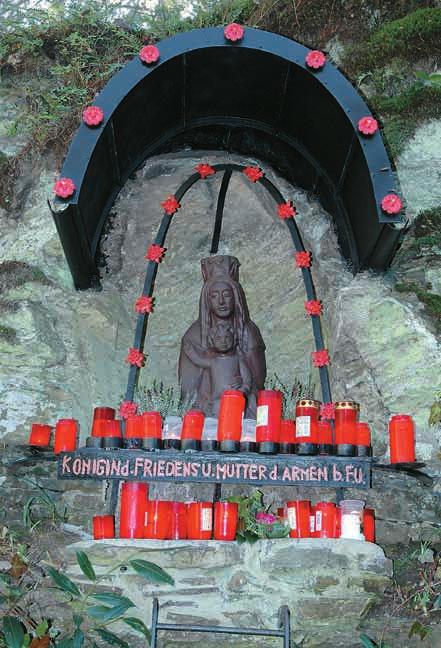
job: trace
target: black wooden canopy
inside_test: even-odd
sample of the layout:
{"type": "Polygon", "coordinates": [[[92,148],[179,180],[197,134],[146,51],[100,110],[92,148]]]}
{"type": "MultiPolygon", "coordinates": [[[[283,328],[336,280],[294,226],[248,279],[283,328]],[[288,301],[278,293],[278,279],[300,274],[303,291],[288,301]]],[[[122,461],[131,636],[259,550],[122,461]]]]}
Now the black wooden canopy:
{"type": "MultiPolygon", "coordinates": [[[[105,117],[101,126],[92,129],[82,124],[73,139],[60,175],[71,178],[78,189],[69,200],[56,199],[51,207],[76,288],[85,289],[100,284],[95,258],[103,226],[116,197],[129,176],[148,156],[190,145],[194,148],[226,150],[265,160],[293,183],[316,194],[335,220],[342,252],[355,272],[367,268],[383,270],[390,264],[405,229],[405,219],[400,215],[390,216],[382,212],[380,202],[385,195],[399,189],[379,131],[368,139],[358,132],[357,121],[371,112],[351,83],[330,61],[319,71],[310,70],[305,63],[306,47],[279,35],[247,28],[243,39],[233,44],[225,39],[223,28],[208,28],[183,33],[157,43],[161,58],[153,66],[144,65],[137,56],[112,78],[93,103],[104,110],[105,117]]],[[[158,221],[161,210],[158,204],[158,221]]]]}

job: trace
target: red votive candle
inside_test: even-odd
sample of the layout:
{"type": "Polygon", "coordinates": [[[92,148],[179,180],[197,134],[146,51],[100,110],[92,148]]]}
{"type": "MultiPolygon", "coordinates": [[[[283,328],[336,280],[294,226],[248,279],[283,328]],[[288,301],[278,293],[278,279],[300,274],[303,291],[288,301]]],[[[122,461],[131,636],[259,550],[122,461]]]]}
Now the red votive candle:
{"type": "Polygon", "coordinates": [[[283,454],[293,454],[295,451],[295,424],[293,420],[282,420],[281,423],[280,439],[279,452],[283,454]]]}
{"type": "Polygon", "coordinates": [[[320,405],[319,401],[307,399],[301,399],[296,404],[296,450],[299,455],[315,455],[318,451],[318,418],[320,405]]]}
{"type": "Polygon", "coordinates": [[[171,503],[171,520],[170,539],[176,540],[179,539],[187,539],[187,509],[186,504],[182,502],[177,502],[175,501],[171,503]]]}
{"type": "Polygon", "coordinates": [[[375,543],[376,539],[375,518],[375,513],[374,509],[370,508],[364,508],[363,513],[363,534],[367,542],[375,543]]]}
{"type": "Polygon", "coordinates": [[[341,534],[341,508],[338,506],[336,506],[336,538],[340,538],[341,534]]]}
{"type": "Polygon", "coordinates": [[[192,502],[187,505],[187,535],[189,539],[209,540],[212,536],[213,524],[213,506],[211,502],[192,502]]]}
{"type": "Polygon", "coordinates": [[[214,506],[214,539],[224,541],[231,541],[235,540],[238,521],[238,504],[229,502],[216,502],[214,506]]]}
{"type": "Polygon", "coordinates": [[[52,427],[50,425],[34,423],[32,425],[31,432],[29,438],[29,445],[33,446],[44,447],[48,447],[50,444],[50,439],[52,427]]]}
{"type": "Polygon", "coordinates": [[[222,395],[220,403],[219,415],[218,420],[217,437],[219,444],[219,449],[224,452],[238,452],[240,448],[240,443],[242,428],[242,422],[245,405],[245,398],[242,392],[238,390],[227,390],[222,395]]]}
{"type": "Polygon", "coordinates": [[[154,411],[142,413],[142,446],[144,450],[154,451],[162,449],[162,418],[160,412],[154,411]]]}
{"type": "Polygon", "coordinates": [[[147,506],[148,486],[146,483],[136,482],[123,482],[121,489],[120,526],[120,538],[144,538],[145,515],[147,506]]]}
{"type": "Polygon", "coordinates": [[[390,463],[411,463],[415,462],[415,444],[414,425],[411,415],[399,414],[391,417],[389,423],[390,458],[390,463]]]}
{"type": "Polygon", "coordinates": [[[356,422],[356,436],[357,456],[363,457],[368,456],[372,456],[371,441],[371,433],[370,428],[368,423],[362,422],[356,422]]]}
{"type": "Polygon", "coordinates": [[[181,449],[184,451],[191,451],[200,450],[202,434],[204,424],[205,416],[203,412],[198,410],[190,410],[185,415],[183,421],[181,437],[181,449]]]}
{"type": "Polygon", "coordinates": [[[324,455],[333,455],[335,451],[333,440],[333,432],[332,427],[330,422],[326,420],[318,421],[318,448],[319,454],[324,455]]]}
{"type": "Polygon", "coordinates": [[[299,538],[310,537],[310,520],[311,510],[310,501],[302,500],[297,501],[287,501],[287,514],[290,531],[290,537],[295,538],[299,538]]]}
{"type": "Polygon", "coordinates": [[[115,409],[114,409],[110,407],[96,407],[95,409],[94,407],[93,421],[94,421],[102,419],[114,419],[115,417],[115,409]]]}
{"type": "Polygon", "coordinates": [[[316,510],[315,515],[316,537],[325,538],[336,538],[337,522],[337,508],[335,504],[330,502],[318,502],[315,507],[316,510]]]}
{"type": "Polygon", "coordinates": [[[335,435],[335,443],[337,447],[337,455],[342,456],[354,456],[356,453],[356,445],[357,441],[356,434],[356,424],[358,420],[360,407],[358,403],[351,401],[340,401],[335,403],[335,419],[334,423],[335,435]]]}
{"type": "Polygon", "coordinates": [[[144,521],[144,538],[163,540],[169,538],[171,533],[172,519],[172,501],[147,500],[144,521]]]}
{"type": "Polygon", "coordinates": [[[121,426],[121,421],[113,419],[102,420],[103,429],[102,446],[105,449],[112,449],[121,448],[123,445],[123,440],[121,426]]]}
{"type": "Polygon", "coordinates": [[[109,539],[115,537],[115,523],[114,516],[110,515],[103,515],[99,516],[93,516],[93,538],[96,540],[109,539]]]}
{"type": "Polygon", "coordinates": [[[256,430],[256,438],[258,445],[258,450],[260,453],[273,454],[279,451],[281,427],[283,396],[279,390],[258,390],[257,405],[256,430]]]}
{"type": "Polygon", "coordinates": [[[73,419],[60,419],[56,424],[55,430],[54,451],[55,455],[61,452],[71,452],[75,451],[77,446],[78,426],[77,420],[73,419]]]}
{"type": "Polygon", "coordinates": [[[127,418],[125,424],[124,438],[123,443],[125,448],[130,449],[137,449],[141,448],[142,444],[142,431],[143,423],[141,415],[135,415],[127,418]]]}

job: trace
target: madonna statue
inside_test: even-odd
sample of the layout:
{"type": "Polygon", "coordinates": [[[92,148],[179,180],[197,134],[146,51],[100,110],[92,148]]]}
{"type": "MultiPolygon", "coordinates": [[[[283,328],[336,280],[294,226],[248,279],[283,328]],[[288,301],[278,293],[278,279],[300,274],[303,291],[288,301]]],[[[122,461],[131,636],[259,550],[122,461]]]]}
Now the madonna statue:
{"type": "Polygon", "coordinates": [[[188,403],[204,412],[206,416],[217,417],[221,394],[228,389],[235,389],[243,392],[247,402],[245,418],[255,418],[257,391],[263,389],[266,375],[265,346],[258,327],[251,321],[245,295],[239,280],[239,261],[233,256],[213,256],[201,260],[201,266],[204,283],[201,292],[199,307],[199,317],[189,328],[182,339],[179,363],[179,378],[182,398],[188,403]]]}

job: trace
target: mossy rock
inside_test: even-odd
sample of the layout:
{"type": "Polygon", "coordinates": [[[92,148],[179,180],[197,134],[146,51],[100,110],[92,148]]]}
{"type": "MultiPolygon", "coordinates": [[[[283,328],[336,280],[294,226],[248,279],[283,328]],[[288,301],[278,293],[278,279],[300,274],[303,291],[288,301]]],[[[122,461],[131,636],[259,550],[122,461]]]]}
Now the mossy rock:
{"type": "Polygon", "coordinates": [[[421,8],[401,18],[384,24],[377,30],[363,43],[350,48],[345,57],[346,66],[351,71],[365,72],[385,65],[394,58],[400,57],[413,62],[419,58],[441,58],[441,8],[421,8]]]}
{"type": "Polygon", "coordinates": [[[0,294],[4,293],[8,290],[19,287],[29,282],[37,282],[46,285],[51,285],[51,282],[41,270],[36,267],[20,261],[9,260],[0,263],[0,294]]]}
{"type": "Polygon", "coordinates": [[[425,210],[419,213],[413,224],[413,230],[415,238],[421,239],[425,239],[428,241],[433,241],[434,245],[441,245],[441,205],[432,209],[425,210]]]}
{"type": "Polygon", "coordinates": [[[13,328],[8,326],[0,325],[0,340],[4,341],[10,344],[14,344],[16,342],[17,334],[15,329],[13,328]]]}
{"type": "Polygon", "coordinates": [[[395,285],[396,290],[401,293],[414,293],[417,297],[419,301],[425,305],[425,309],[427,313],[435,322],[437,330],[441,332],[441,296],[430,292],[413,282],[400,282],[395,285]]]}

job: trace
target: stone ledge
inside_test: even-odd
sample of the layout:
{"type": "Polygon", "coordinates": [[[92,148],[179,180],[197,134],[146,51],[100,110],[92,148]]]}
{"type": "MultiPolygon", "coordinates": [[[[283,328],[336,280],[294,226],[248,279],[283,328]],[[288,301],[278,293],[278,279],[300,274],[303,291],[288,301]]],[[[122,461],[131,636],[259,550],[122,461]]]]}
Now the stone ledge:
{"type": "MultiPolygon", "coordinates": [[[[309,539],[295,540],[289,539],[260,541],[254,544],[212,541],[165,541],[120,539],[99,541],[89,539],[70,545],[66,550],[68,573],[74,580],[80,581],[84,578],[76,563],[75,552],[80,549],[88,554],[98,574],[119,562],[135,557],[153,561],[168,571],[175,580],[175,586],[153,585],[133,573],[117,571],[109,579],[109,585],[130,596],[137,605],[142,620],[151,619],[151,597],[158,596],[160,603],[160,620],[171,623],[210,623],[222,625],[250,625],[258,627],[276,626],[278,608],[286,603],[291,611],[294,636],[305,636],[302,646],[351,645],[358,633],[357,627],[364,612],[380,599],[390,582],[391,563],[378,545],[354,540],[309,539]],[[332,644],[332,636],[338,630],[340,644],[332,644]]],[[[248,638],[246,646],[268,648],[274,643],[248,638]]],[[[207,647],[220,645],[217,635],[205,635],[204,640],[207,647]]],[[[184,636],[169,635],[167,645],[183,645],[184,636]]],[[[189,648],[197,645],[202,637],[187,635],[184,642],[189,648]]],[[[130,646],[138,645],[134,636],[130,646]]]]}

